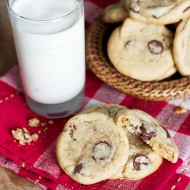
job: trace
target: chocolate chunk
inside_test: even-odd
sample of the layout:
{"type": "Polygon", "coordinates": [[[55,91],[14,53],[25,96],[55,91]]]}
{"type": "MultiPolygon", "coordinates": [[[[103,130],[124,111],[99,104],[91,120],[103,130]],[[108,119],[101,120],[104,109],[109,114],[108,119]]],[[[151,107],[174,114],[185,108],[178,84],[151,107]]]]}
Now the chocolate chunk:
{"type": "Polygon", "coordinates": [[[74,170],[74,174],[81,174],[81,170],[83,169],[83,164],[81,163],[77,165],[74,170]]]}
{"type": "Polygon", "coordinates": [[[190,6],[188,6],[184,11],[183,9],[183,13],[187,12],[186,11],[190,9],[190,6]]]}
{"type": "Polygon", "coordinates": [[[73,129],[76,130],[77,129],[76,125],[73,125],[73,129]]]}
{"type": "Polygon", "coordinates": [[[133,46],[135,43],[136,42],[135,39],[130,39],[132,40],[128,40],[125,44],[124,47],[131,46],[133,46]]]}
{"type": "Polygon", "coordinates": [[[158,19],[158,17],[154,15],[152,15],[153,18],[158,19]]]}
{"type": "Polygon", "coordinates": [[[99,141],[101,142],[96,143],[93,148],[92,150],[93,158],[93,159],[97,161],[98,160],[104,160],[108,159],[111,153],[112,148],[110,144],[108,142],[104,141],[99,141]]]}
{"type": "Polygon", "coordinates": [[[139,8],[135,7],[130,7],[130,10],[134,12],[135,13],[140,13],[139,8]]]}
{"type": "Polygon", "coordinates": [[[139,136],[142,140],[146,142],[147,141],[148,141],[152,138],[156,136],[158,134],[154,131],[147,131],[147,130],[144,126],[144,125],[143,123],[141,127],[140,125],[141,134],[139,136]]]}
{"type": "Polygon", "coordinates": [[[76,125],[69,125],[70,131],[70,132],[69,134],[71,138],[75,141],[76,139],[74,137],[74,132],[77,128],[76,125]]]}
{"type": "Polygon", "coordinates": [[[157,40],[152,40],[150,41],[149,41],[147,45],[149,50],[152,54],[157,54],[155,55],[160,54],[164,51],[162,50],[164,50],[163,43],[157,40]]]}
{"type": "Polygon", "coordinates": [[[135,170],[139,171],[143,169],[143,167],[149,166],[151,163],[150,159],[146,156],[144,155],[137,155],[133,160],[133,166],[135,170]]]}

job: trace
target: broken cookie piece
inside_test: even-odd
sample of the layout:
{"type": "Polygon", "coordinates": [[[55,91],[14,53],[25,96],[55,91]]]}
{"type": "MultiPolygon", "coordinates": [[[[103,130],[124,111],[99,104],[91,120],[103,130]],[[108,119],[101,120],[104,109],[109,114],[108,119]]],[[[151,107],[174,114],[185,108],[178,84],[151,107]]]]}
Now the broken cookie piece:
{"type": "Polygon", "coordinates": [[[178,159],[179,153],[179,152],[178,148],[176,144],[165,127],[161,124],[154,118],[148,114],[140,110],[134,109],[124,109],[119,112],[118,113],[117,118],[116,120],[118,124],[123,126],[126,130],[127,131],[137,136],[138,137],[152,148],[156,153],[160,155],[164,158],[173,163],[176,163],[178,159]]]}
{"type": "Polygon", "coordinates": [[[39,119],[35,118],[32,118],[28,120],[28,125],[31,127],[35,127],[39,126],[40,122],[39,119]]]}

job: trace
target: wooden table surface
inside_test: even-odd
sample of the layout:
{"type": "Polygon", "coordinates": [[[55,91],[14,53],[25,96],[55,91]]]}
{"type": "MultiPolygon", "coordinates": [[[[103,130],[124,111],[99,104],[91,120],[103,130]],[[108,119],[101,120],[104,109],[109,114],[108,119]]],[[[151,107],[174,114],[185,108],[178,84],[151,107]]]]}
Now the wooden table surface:
{"type": "MultiPolygon", "coordinates": [[[[6,6],[6,0],[0,0],[0,75],[2,75],[11,67],[15,64],[17,64],[17,62],[15,50],[12,36],[11,29],[7,13],[6,6]]],[[[38,190],[41,189],[34,184],[27,180],[21,177],[13,172],[2,167],[0,167],[0,189],[3,190],[29,190],[27,189],[34,190],[38,190]]],[[[190,186],[186,189],[190,190],[190,186]]]]}

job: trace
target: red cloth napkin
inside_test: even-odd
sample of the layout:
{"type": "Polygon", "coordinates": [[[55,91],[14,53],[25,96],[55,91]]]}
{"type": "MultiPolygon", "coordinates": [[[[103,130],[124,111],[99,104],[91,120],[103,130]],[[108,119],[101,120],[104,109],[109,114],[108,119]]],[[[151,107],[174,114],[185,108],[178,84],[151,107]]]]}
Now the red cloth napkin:
{"type": "MultiPolygon", "coordinates": [[[[64,124],[70,117],[53,120],[54,124],[48,123],[49,120],[41,117],[30,111],[26,105],[19,80],[18,67],[14,67],[4,76],[0,79],[0,126],[1,130],[0,135],[0,165],[14,171],[20,175],[38,184],[42,189],[71,190],[113,190],[117,189],[126,190],[160,190],[177,189],[184,190],[189,182],[190,170],[190,129],[189,125],[190,121],[190,111],[180,114],[174,114],[175,107],[179,102],[185,106],[190,107],[188,100],[182,100],[167,102],[162,102],[146,101],[135,98],[120,92],[106,85],[98,79],[87,69],[86,76],[85,97],[84,108],[94,105],[105,103],[114,103],[124,105],[130,108],[140,109],[150,114],[161,122],[166,126],[178,145],[180,152],[180,157],[177,163],[173,164],[165,160],[157,171],[144,179],[136,181],[118,180],[106,180],[93,185],[82,185],[74,181],[62,171],[56,161],[55,148],[55,142],[57,137],[63,129],[64,124]],[[23,146],[14,140],[11,134],[11,130],[25,127],[31,134],[38,133],[39,137],[38,141],[23,146]],[[28,120],[32,118],[38,118],[42,122],[47,124],[45,126],[31,127],[28,124],[28,120]]],[[[115,1],[107,1],[85,1],[86,22],[88,26],[102,11],[105,6],[115,1]]]]}

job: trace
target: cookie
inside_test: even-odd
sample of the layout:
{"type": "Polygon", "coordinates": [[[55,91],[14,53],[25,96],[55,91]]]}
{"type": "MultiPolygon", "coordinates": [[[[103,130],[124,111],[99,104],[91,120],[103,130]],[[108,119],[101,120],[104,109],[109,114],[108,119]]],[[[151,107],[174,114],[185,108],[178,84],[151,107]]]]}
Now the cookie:
{"type": "Polygon", "coordinates": [[[123,22],[122,26],[117,27],[112,33],[108,41],[107,50],[109,59],[115,68],[121,73],[132,78],[142,81],[151,81],[159,79],[162,76],[172,67],[174,67],[174,63],[172,55],[172,49],[171,49],[173,41],[173,33],[164,26],[157,25],[153,25],[144,23],[137,22],[129,18],[128,18],[123,22]]]}
{"type": "Polygon", "coordinates": [[[124,109],[120,111],[119,111],[116,117],[116,122],[126,128],[126,130],[133,134],[137,136],[151,147],[153,151],[160,155],[164,158],[173,163],[176,163],[178,159],[179,153],[177,145],[175,143],[171,137],[168,131],[154,118],[148,114],[140,110],[134,109],[124,109]]]}
{"type": "MultiPolygon", "coordinates": [[[[129,157],[127,161],[126,159],[126,164],[119,169],[110,179],[121,179],[134,180],[138,180],[143,178],[151,174],[157,170],[160,166],[162,162],[162,157],[154,152],[150,147],[150,146],[145,143],[138,137],[132,134],[127,132],[127,130],[125,130],[129,143],[129,157]]],[[[116,104],[103,104],[90,108],[89,108],[83,111],[83,113],[92,113],[99,112],[111,117],[115,120],[117,113],[123,109],[128,109],[124,106],[123,106],[116,104]]]]}
{"type": "Polygon", "coordinates": [[[173,66],[167,71],[165,72],[167,73],[165,73],[155,80],[158,81],[169,78],[170,77],[174,74],[175,74],[177,70],[175,66],[173,66]]]}
{"type": "Polygon", "coordinates": [[[136,136],[131,133],[128,133],[126,130],[126,134],[128,138],[129,142],[129,157],[127,161],[125,166],[120,169],[115,175],[110,178],[113,179],[121,179],[134,180],[138,180],[143,178],[151,174],[157,170],[160,166],[162,164],[163,158],[159,155],[154,152],[149,146],[136,136]]]}
{"type": "Polygon", "coordinates": [[[188,17],[188,19],[181,21],[176,30],[174,40],[173,49],[173,53],[175,64],[179,73],[183,76],[185,76],[190,75],[190,53],[189,55],[190,49],[190,20],[188,17]]]}
{"type": "Polygon", "coordinates": [[[67,174],[73,179],[78,182],[82,184],[92,184],[109,178],[120,168],[125,164],[128,158],[129,150],[129,146],[127,137],[122,127],[117,126],[112,118],[102,113],[90,113],[77,115],[68,120],[65,126],[63,132],[59,136],[57,140],[56,151],[58,163],[65,172],[67,174]]]}
{"type": "Polygon", "coordinates": [[[129,16],[127,10],[126,11],[124,4],[125,6],[125,0],[121,0],[119,3],[115,3],[107,6],[103,12],[102,17],[102,21],[106,23],[117,23],[122,22],[129,16]]]}
{"type": "Polygon", "coordinates": [[[137,21],[149,23],[153,24],[157,24],[164,25],[178,22],[182,19],[183,19],[187,18],[190,14],[190,1],[188,0],[174,0],[176,1],[170,0],[162,0],[158,1],[152,0],[145,0],[147,1],[141,0],[126,0],[126,8],[128,8],[130,17],[137,21]]]}
{"type": "Polygon", "coordinates": [[[86,113],[99,112],[104,114],[108,116],[113,118],[113,119],[115,122],[115,118],[118,112],[123,109],[127,107],[121,105],[115,104],[102,104],[100,105],[94,106],[90,108],[84,110],[80,113],[86,113]]]}

